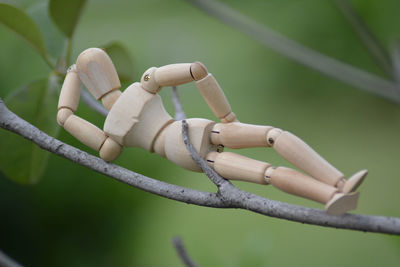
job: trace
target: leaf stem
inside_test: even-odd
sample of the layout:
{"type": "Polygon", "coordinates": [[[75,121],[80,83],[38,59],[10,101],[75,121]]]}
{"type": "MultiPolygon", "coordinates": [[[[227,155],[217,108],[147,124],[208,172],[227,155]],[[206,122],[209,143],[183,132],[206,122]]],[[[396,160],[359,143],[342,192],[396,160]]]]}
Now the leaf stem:
{"type": "Polygon", "coordinates": [[[386,79],[336,59],[314,50],[299,43],[270,29],[265,25],[259,23],[232,8],[221,1],[207,0],[187,0],[205,12],[237,30],[249,36],[263,45],[288,58],[312,69],[316,70],[330,77],[379,96],[395,103],[400,104],[400,97],[397,92],[397,85],[391,80],[386,79]]]}
{"type": "Polygon", "coordinates": [[[369,28],[362,18],[348,0],[334,0],[339,9],[343,14],[360,40],[377,64],[389,77],[393,78],[394,75],[392,67],[392,63],[389,54],[377,37],[369,28]]]}
{"type": "Polygon", "coordinates": [[[66,64],[68,68],[70,66],[72,51],[72,35],[71,37],[67,39],[67,43],[66,60],[66,64]]]}
{"type": "Polygon", "coordinates": [[[50,68],[54,70],[56,69],[56,65],[53,63],[52,62],[49,55],[46,53],[47,54],[40,53],[40,50],[39,52],[41,55],[44,61],[50,68]]]}

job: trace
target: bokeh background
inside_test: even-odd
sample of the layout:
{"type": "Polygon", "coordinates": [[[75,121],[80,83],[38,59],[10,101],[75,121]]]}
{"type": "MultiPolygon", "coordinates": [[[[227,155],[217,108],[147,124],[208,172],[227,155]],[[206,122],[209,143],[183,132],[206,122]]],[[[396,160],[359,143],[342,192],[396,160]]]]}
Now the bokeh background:
{"type": "MultiPolygon", "coordinates": [[[[192,258],[204,266],[400,266],[400,239],[393,236],[311,226],[263,216],[240,210],[227,210],[198,207],[165,199],[122,184],[57,156],[51,155],[47,169],[38,185],[22,186],[0,174],[0,249],[26,266],[177,266],[181,264],[171,244],[171,237],[181,236],[192,258]]],[[[399,192],[400,106],[327,77],[285,58],[232,28],[211,17],[184,0],[157,1],[153,0],[122,1],[92,0],[86,5],[77,29],[73,45],[74,59],[84,48],[101,46],[115,40],[124,44],[134,60],[133,76],[137,81],[146,68],[173,63],[202,61],[218,80],[239,119],[246,123],[272,125],[289,130],[299,136],[347,175],[366,167],[369,171],[368,178],[362,186],[359,206],[355,213],[400,217],[399,192]]],[[[230,0],[225,2],[244,14],[313,49],[376,74],[384,76],[332,1],[304,0],[290,0],[238,1],[230,0]]],[[[0,26],[0,97],[4,98],[12,91],[35,79],[46,77],[50,70],[32,48],[7,28],[0,26]]],[[[213,184],[203,175],[186,171],[158,156],[136,148],[126,149],[116,163],[134,171],[170,183],[201,190],[215,191],[213,184]]],[[[399,20],[400,2],[396,0],[356,0],[351,2],[386,48],[400,36],[399,20]]],[[[193,85],[179,86],[180,97],[188,117],[215,118],[193,85]]],[[[238,187],[271,199],[318,208],[323,207],[313,202],[288,195],[273,188],[237,182],[238,187]]],[[[289,165],[270,149],[242,149],[242,154],[278,165],[289,165]]],[[[81,102],[78,114],[102,127],[104,119],[81,102]]],[[[62,129],[58,139],[94,154],[62,129]]],[[[167,110],[173,112],[170,87],[161,92],[167,110]]],[[[45,3],[39,1],[18,1],[26,10],[45,3]]],[[[64,44],[54,40],[52,50],[56,51],[64,44]]]]}

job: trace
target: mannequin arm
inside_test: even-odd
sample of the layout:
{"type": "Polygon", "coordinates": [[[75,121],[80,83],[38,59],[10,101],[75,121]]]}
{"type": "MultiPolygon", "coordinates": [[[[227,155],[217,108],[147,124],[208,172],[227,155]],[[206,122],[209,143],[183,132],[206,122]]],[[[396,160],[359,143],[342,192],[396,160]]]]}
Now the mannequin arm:
{"type": "Polygon", "coordinates": [[[205,100],[215,115],[223,122],[228,122],[237,121],[235,114],[233,113],[229,103],[224,93],[212,74],[209,73],[203,64],[199,62],[191,63],[174,64],[168,65],[158,68],[153,67],[146,71],[142,77],[141,82],[144,89],[149,92],[154,93],[158,92],[163,86],[175,86],[194,81],[196,81],[196,85],[205,100]]]}
{"type": "Polygon", "coordinates": [[[101,129],[89,122],[73,114],[77,109],[79,102],[81,85],[78,73],[75,65],[73,65],[67,74],[62,87],[58,105],[57,121],[61,127],[62,126],[72,135],[88,147],[100,152],[100,156],[107,161],[111,161],[118,157],[122,150],[121,146],[107,136],[101,129]]]}

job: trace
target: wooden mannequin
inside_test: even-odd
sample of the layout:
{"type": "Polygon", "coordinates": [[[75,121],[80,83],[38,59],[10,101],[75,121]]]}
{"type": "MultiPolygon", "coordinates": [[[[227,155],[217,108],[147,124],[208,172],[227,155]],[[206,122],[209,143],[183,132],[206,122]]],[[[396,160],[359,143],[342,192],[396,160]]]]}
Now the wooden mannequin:
{"type": "Polygon", "coordinates": [[[159,68],[153,67],[147,70],[143,75],[140,82],[133,83],[122,94],[120,90],[120,82],[112,61],[102,49],[90,48],[80,54],[75,65],[71,66],[64,81],[59,100],[57,122],[84,144],[98,151],[101,158],[107,161],[113,161],[119,156],[124,146],[134,146],[143,148],[167,158],[181,167],[193,171],[201,171],[192,159],[184,144],[182,137],[182,121],[176,121],[165,111],[160,97],[157,93],[163,86],[175,86],[194,81],[209,106],[222,123],[216,123],[209,120],[196,118],[187,120],[189,127],[189,137],[194,147],[216,172],[228,179],[239,180],[266,185],[270,184],[286,192],[313,200],[325,204],[326,211],[330,214],[339,215],[356,208],[359,193],[354,192],[366,176],[367,170],[361,170],[345,181],[344,175],[325,160],[299,138],[289,132],[269,126],[261,126],[241,123],[236,118],[222,90],[215,79],[200,62],[168,65],[159,68]],[[103,130],[74,115],[79,101],[81,82],[85,85],[91,94],[109,110],[103,130]],[[295,170],[283,167],[275,167],[268,163],[248,158],[235,153],[217,151],[217,147],[239,148],[258,147],[272,147],[285,159],[308,174],[304,174],[295,170]]]}

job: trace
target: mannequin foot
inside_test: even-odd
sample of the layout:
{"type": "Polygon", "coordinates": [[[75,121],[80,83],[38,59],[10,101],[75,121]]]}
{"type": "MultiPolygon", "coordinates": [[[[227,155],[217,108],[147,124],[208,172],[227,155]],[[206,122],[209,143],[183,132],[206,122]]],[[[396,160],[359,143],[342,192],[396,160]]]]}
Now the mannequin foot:
{"type": "Polygon", "coordinates": [[[354,192],[346,194],[340,193],[336,193],[328,203],[326,204],[325,209],[328,214],[333,215],[341,215],[347,212],[347,211],[356,209],[358,200],[359,194],[358,192],[354,192]]]}
{"type": "Polygon", "coordinates": [[[341,192],[345,193],[345,194],[353,192],[359,187],[365,178],[368,173],[368,171],[366,170],[361,170],[351,176],[348,180],[343,180],[339,182],[337,186],[341,192]]]}

